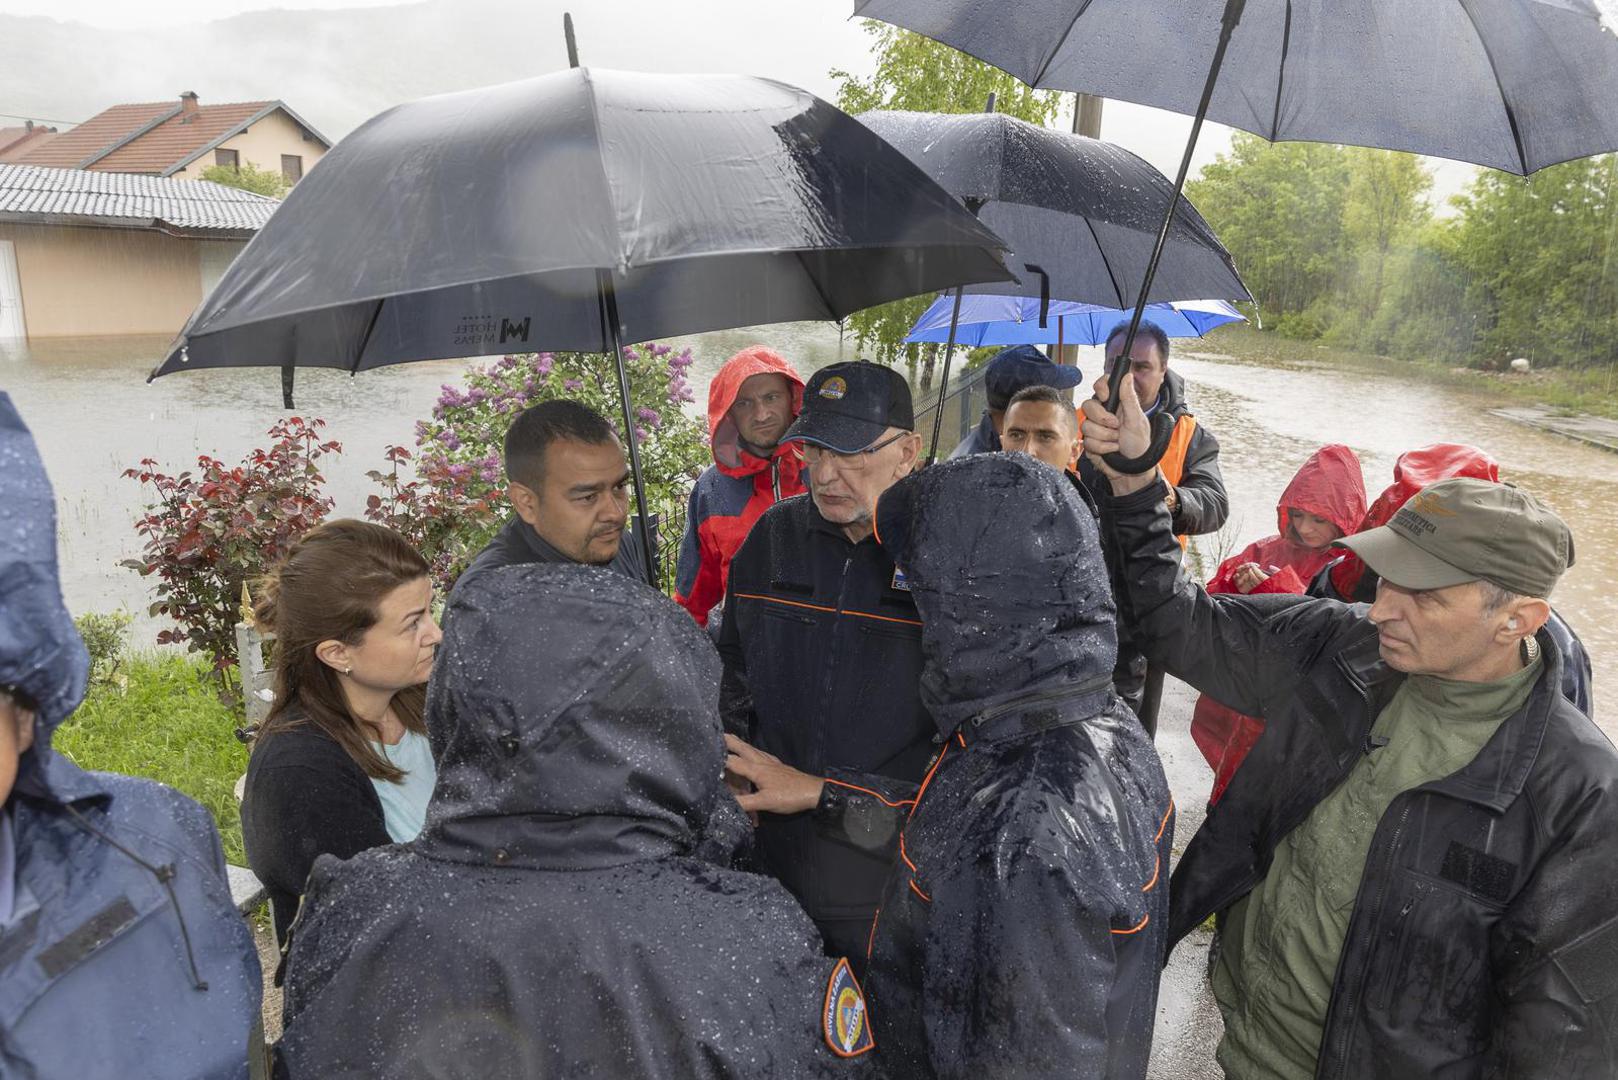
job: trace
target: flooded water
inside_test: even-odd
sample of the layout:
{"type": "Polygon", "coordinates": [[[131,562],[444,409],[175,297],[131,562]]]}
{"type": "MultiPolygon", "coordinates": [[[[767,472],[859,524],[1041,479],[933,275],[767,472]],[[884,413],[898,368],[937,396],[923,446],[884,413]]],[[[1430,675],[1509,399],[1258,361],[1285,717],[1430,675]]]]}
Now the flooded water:
{"type": "MultiPolygon", "coordinates": [[[[1232,502],[1229,551],[1275,529],[1274,503],[1297,467],[1323,442],[1343,442],[1360,454],[1370,497],[1391,481],[1393,461],[1404,450],[1441,440],[1479,445],[1499,459],[1503,476],[1541,496],[1567,519],[1576,537],[1577,563],[1557,590],[1556,606],[1582,636],[1596,664],[1597,718],[1610,734],[1618,734],[1618,549],[1611,508],[1618,503],[1618,457],[1489,415],[1486,406],[1445,388],[1360,372],[1251,366],[1190,348],[1173,362],[1190,383],[1193,408],[1221,442],[1223,467],[1232,502]]],[[[0,346],[0,379],[37,435],[59,497],[65,593],[74,612],[125,607],[140,618],[137,643],[145,645],[158,624],[143,617],[149,600],[144,580],[117,564],[140,547],[131,525],[141,509],[142,491],[119,473],[149,455],[173,473],[207,452],[234,464],[281,414],[278,373],[271,369],[190,372],[143,383],[167,343],[164,339],[67,339],[0,346]]],[[[326,471],[338,515],[358,515],[372,487],[364,472],[381,466],[384,445],[411,442],[414,422],[428,415],[441,385],[458,379],[462,361],[437,361],[376,370],[356,376],[317,370],[298,372],[299,413],[324,418],[345,451],[326,471]]],[[[702,405],[707,381],[727,357],[746,345],[762,341],[780,350],[806,374],[840,358],[836,328],[825,324],[792,324],[703,335],[674,342],[691,346],[697,358],[692,380],[702,405]]],[[[1099,350],[1089,349],[1080,357],[1087,374],[1099,369],[1099,350]]],[[[1219,539],[1202,544],[1210,558],[1219,555],[1219,539]]],[[[1199,349],[1218,348],[1217,333],[1199,349]]],[[[856,355],[850,340],[841,355],[856,355]]]]}

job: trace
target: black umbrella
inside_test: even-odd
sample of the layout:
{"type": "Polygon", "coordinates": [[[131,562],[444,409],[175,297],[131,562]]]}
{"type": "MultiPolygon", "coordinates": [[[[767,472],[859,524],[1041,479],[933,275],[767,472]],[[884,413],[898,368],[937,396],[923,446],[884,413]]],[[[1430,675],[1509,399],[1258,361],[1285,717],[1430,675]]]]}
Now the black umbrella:
{"type": "MultiPolygon", "coordinates": [[[[855,0],[855,13],[916,31],[1000,67],[1035,87],[1088,93],[1191,113],[1196,117],[1175,185],[1181,190],[1203,119],[1210,118],[1269,138],[1338,142],[1448,157],[1523,174],[1563,161],[1618,149],[1618,41],[1595,0],[1316,0],[1031,0],[1011,9],[974,0],[855,0]]],[[[1140,315],[1137,305],[1123,356],[1110,373],[1114,408],[1140,315]]],[[[1169,429],[1154,416],[1154,451],[1159,457],[1169,429]]],[[[1113,460],[1114,466],[1135,469],[1156,459],[1150,454],[1136,461],[1113,460]]],[[[1156,256],[1146,270],[1148,284],[1156,268],[1156,256]]]]}
{"type": "Polygon", "coordinates": [[[340,142],[298,184],[189,320],[172,351],[151,377],[190,368],[332,366],[352,372],[407,361],[548,349],[609,352],[617,359],[625,429],[643,529],[646,509],[621,343],[778,321],[838,319],[865,307],[966,282],[1009,280],[1003,243],[903,156],[849,116],[803,90],[761,78],[640,74],[577,68],[525,81],[430,98],[386,111],[340,142]]]}
{"type": "MultiPolygon", "coordinates": [[[[907,156],[1010,245],[1022,285],[980,285],[955,288],[957,317],[962,292],[1028,296],[1124,308],[1133,307],[1164,214],[1173,206],[1162,266],[1151,285],[1150,302],[1198,299],[1251,300],[1230,257],[1201,216],[1158,169],[1117,145],[1041,127],[999,113],[957,114],[881,111],[861,114],[860,121],[907,156]]],[[[947,387],[955,327],[953,317],[945,352],[942,385],[947,387]]],[[[935,417],[931,456],[936,456],[940,426],[935,417]]]]}

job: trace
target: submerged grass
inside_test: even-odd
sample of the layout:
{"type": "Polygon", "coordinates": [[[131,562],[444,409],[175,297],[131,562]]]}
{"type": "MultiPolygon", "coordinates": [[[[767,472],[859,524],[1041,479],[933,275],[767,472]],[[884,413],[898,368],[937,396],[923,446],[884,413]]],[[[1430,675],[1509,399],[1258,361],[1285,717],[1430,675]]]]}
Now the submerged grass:
{"type": "Polygon", "coordinates": [[[217,698],[217,684],[207,678],[205,667],[186,655],[132,655],[123,661],[120,679],[95,683],[82,706],[54,733],[53,746],[80,767],[147,778],[170,785],[202,804],[212,815],[220,831],[228,862],[246,865],[234,785],[247,766],[248,749],[233,736],[240,718],[217,698]]]}
{"type": "Polygon", "coordinates": [[[1188,351],[1225,353],[1242,362],[1278,367],[1325,366],[1417,379],[1466,391],[1491,404],[1543,404],[1559,410],[1618,419],[1618,366],[1541,368],[1525,374],[1494,372],[1462,367],[1435,360],[1411,360],[1353,351],[1255,329],[1247,325],[1234,324],[1213,330],[1203,342],[1182,344],[1188,351]]]}

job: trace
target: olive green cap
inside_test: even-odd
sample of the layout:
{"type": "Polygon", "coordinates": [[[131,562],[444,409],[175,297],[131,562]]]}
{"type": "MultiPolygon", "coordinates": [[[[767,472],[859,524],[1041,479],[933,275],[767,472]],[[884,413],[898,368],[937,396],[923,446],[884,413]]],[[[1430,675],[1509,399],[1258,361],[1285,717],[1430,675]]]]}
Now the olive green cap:
{"type": "Polygon", "coordinates": [[[1530,494],[1511,485],[1470,478],[1455,478],[1434,483],[1409,499],[1384,526],[1338,540],[1335,545],[1351,549],[1379,576],[1400,587],[1416,590],[1436,589],[1481,580],[1520,595],[1547,598],[1564,571],[1575,561],[1571,533],[1564,521],[1530,494]]]}

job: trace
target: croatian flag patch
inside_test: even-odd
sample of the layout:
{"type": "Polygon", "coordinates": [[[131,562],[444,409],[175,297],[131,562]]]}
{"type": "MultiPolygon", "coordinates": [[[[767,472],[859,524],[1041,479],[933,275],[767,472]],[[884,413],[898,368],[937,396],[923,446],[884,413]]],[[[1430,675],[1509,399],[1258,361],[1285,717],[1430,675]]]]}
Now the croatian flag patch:
{"type": "Polygon", "coordinates": [[[824,1009],[824,1030],[826,1041],[835,1054],[846,1058],[855,1057],[872,1049],[874,1044],[866,1002],[846,958],[839,960],[829,980],[824,1009]]]}

